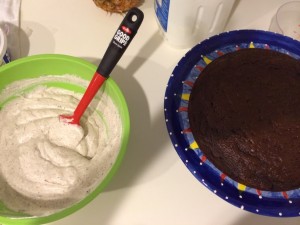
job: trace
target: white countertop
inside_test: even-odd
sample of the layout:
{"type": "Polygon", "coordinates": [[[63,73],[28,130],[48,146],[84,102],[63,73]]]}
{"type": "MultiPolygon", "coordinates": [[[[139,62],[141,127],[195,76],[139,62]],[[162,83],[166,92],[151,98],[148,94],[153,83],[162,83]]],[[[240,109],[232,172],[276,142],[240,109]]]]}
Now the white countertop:
{"type": "MultiPolygon", "coordinates": [[[[89,224],[122,225],[145,225],[149,224],[176,225],[191,224],[216,225],[254,225],[258,224],[271,225],[296,225],[300,224],[300,218],[279,219],[256,215],[233,206],[216,196],[196,180],[179,158],[172,145],[165,126],[163,108],[163,104],[165,88],[172,70],[187,50],[180,50],[172,48],[164,41],[159,33],[154,13],[153,0],[146,0],[140,8],[145,13],[145,19],[138,33],[110,76],[117,82],[126,97],[131,117],[131,135],[126,155],[116,175],[102,193],[88,205],[71,215],[51,224],[55,225],[70,224],[76,225],[89,224]]],[[[46,53],[55,53],[71,55],[83,58],[97,65],[104,53],[115,31],[123,18],[121,15],[109,14],[96,7],[92,0],[23,0],[21,6],[22,50],[22,56],[46,53]]],[[[271,19],[279,5],[288,1],[284,0],[239,0],[225,30],[252,28],[268,30],[271,19]]]]}

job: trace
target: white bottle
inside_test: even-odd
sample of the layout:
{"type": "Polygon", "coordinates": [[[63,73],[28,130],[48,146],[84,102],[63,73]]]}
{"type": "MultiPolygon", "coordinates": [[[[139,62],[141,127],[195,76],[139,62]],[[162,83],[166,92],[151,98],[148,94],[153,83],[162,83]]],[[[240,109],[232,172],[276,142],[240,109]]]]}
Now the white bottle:
{"type": "Polygon", "coordinates": [[[236,0],[154,0],[154,7],[158,23],[168,43],[175,47],[182,48],[189,48],[212,35],[223,32],[228,19],[234,4],[236,0]]]}

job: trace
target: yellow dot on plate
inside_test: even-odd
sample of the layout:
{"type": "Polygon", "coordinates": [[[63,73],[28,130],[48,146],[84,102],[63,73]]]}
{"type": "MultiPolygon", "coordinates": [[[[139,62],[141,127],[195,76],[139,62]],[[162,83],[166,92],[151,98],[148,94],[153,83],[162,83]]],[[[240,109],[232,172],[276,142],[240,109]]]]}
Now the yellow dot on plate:
{"type": "Polygon", "coordinates": [[[255,48],[254,44],[255,43],[251,42],[250,41],[249,48],[255,48]]]}
{"type": "Polygon", "coordinates": [[[199,148],[197,143],[196,142],[195,140],[194,142],[190,144],[190,148],[194,150],[198,148],[199,148]]]}
{"type": "Polygon", "coordinates": [[[211,60],[205,56],[204,55],[203,59],[206,64],[208,64],[212,62],[212,60],[211,60]]]}
{"type": "Polygon", "coordinates": [[[183,99],[181,100],[187,100],[188,102],[190,95],[191,94],[182,94],[181,98],[183,99]]]}
{"type": "Polygon", "coordinates": [[[237,185],[238,190],[243,191],[247,190],[246,189],[246,186],[242,184],[238,183],[238,187],[237,185]]]}

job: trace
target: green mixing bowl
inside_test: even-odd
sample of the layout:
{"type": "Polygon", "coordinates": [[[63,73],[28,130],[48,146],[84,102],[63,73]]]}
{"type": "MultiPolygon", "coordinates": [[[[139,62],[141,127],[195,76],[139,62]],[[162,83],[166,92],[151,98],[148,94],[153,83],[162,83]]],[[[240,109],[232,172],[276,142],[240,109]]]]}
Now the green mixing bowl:
{"type": "MultiPolygon", "coordinates": [[[[31,56],[16,60],[10,63],[0,67],[0,92],[7,85],[18,80],[38,77],[42,75],[56,75],[71,74],[76,75],[88,81],[90,81],[96,70],[96,66],[88,62],[78,58],[70,56],[54,54],[45,54],[41,55],[31,56]]],[[[34,216],[23,216],[25,215],[6,208],[4,204],[0,202],[0,224],[39,224],[48,223],[62,218],[78,210],[87,204],[92,200],[103,190],[115,173],[120,164],[125,153],[129,137],[130,127],[130,119],[127,105],[124,97],[117,85],[110,77],[106,82],[104,91],[110,96],[118,108],[122,123],[123,128],[121,148],[114,164],[102,182],[98,185],[96,189],[79,202],[63,210],[47,216],[38,217],[34,216]]],[[[82,92],[85,90],[73,88],[69,84],[58,84],[61,88],[72,89],[77,92],[82,92]]]]}

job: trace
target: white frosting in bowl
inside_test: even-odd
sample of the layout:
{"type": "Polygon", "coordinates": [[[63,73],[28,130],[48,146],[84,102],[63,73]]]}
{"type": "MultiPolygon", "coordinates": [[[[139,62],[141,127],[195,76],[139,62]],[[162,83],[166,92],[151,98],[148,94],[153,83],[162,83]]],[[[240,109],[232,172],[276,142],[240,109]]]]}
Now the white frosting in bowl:
{"type": "Polygon", "coordinates": [[[82,95],[69,90],[56,87],[47,87],[42,83],[53,82],[66,82],[86,87],[87,82],[77,77],[69,75],[62,76],[43,76],[39,78],[19,81],[13,83],[3,90],[0,96],[0,102],[8,101],[2,107],[0,113],[0,198],[9,209],[34,215],[47,215],[69,206],[79,201],[87,195],[103,180],[115,161],[121,146],[122,124],[118,110],[114,103],[108,95],[100,91],[100,96],[92,102],[81,121],[81,126],[67,124],[59,120],[59,115],[66,114],[72,114],[82,95]],[[8,99],[12,96],[16,98],[8,99]]]}

